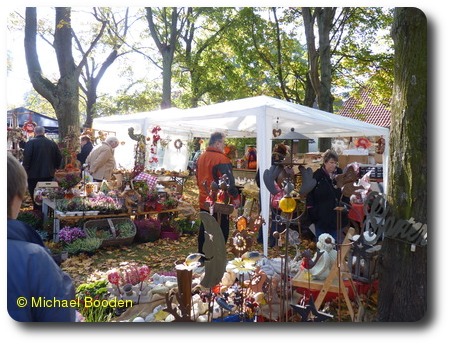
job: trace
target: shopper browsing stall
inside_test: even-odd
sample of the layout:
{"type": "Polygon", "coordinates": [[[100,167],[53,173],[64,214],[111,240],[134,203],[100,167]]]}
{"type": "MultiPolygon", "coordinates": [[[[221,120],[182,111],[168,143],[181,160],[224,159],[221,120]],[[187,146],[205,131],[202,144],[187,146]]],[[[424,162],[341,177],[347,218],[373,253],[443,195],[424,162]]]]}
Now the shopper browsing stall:
{"type": "Polygon", "coordinates": [[[27,142],[24,149],[24,153],[23,166],[27,174],[28,189],[32,200],[33,200],[33,208],[36,210],[40,210],[40,206],[34,202],[34,191],[38,182],[46,182],[54,180],[55,172],[60,166],[62,159],[62,155],[56,143],[45,136],[45,128],[37,125],[34,130],[35,137],[27,142]]]}
{"type": "MultiPolygon", "coordinates": [[[[201,155],[198,160],[196,174],[199,191],[199,205],[200,211],[211,212],[205,204],[209,195],[212,182],[219,184],[221,178],[227,180],[228,187],[227,191],[232,200],[233,204],[235,208],[239,207],[240,202],[238,189],[236,187],[230,159],[224,153],[225,141],[225,135],[220,132],[214,132],[211,135],[207,149],[201,155]]],[[[220,219],[220,226],[226,243],[228,239],[229,231],[229,215],[225,214],[221,214],[220,219]]],[[[203,245],[205,241],[205,229],[203,223],[200,226],[198,238],[198,252],[203,254],[203,245]]],[[[217,220],[217,213],[213,215],[217,220]]]]}
{"type": "Polygon", "coordinates": [[[342,195],[341,189],[337,187],[335,178],[338,174],[342,174],[342,169],[337,167],[338,161],[338,156],[333,150],[327,150],[323,156],[323,163],[321,167],[314,172],[313,177],[317,182],[313,190],[307,194],[306,205],[308,214],[311,221],[315,227],[315,235],[317,239],[323,233],[328,233],[335,238],[336,242],[343,240],[343,231],[348,225],[348,219],[346,211],[341,212],[341,221],[339,235],[337,231],[337,212],[336,207],[341,206],[350,202],[349,198],[342,195]]]}
{"type": "Polygon", "coordinates": [[[91,139],[88,135],[84,135],[80,137],[80,141],[81,151],[76,155],[77,159],[80,163],[81,167],[82,167],[93,148],[93,143],[92,145],[91,139]]]}
{"type": "Polygon", "coordinates": [[[91,175],[96,182],[100,182],[104,180],[111,180],[113,170],[116,168],[116,163],[114,155],[114,150],[119,144],[119,140],[115,137],[108,137],[105,141],[91,151],[86,160],[86,164],[88,165],[88,170],[91,175]]]}

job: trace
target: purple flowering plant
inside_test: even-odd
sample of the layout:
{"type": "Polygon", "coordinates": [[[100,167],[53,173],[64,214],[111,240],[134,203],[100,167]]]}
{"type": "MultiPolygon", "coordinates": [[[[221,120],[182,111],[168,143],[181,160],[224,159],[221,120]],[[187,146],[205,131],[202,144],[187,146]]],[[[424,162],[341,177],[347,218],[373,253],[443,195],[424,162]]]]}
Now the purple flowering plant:
{"type": "Polygon", "coordinates": [[[81,178],[79,174],[77,173],[68,173],[58,181],[60,186],[64,189],[67,189],[65,190],[75,187],[81,180],[81,178]]]}
{"type": "Polygon", "coordinates": [[[82,229],[78,227],[72,227],[66,226],[59,231],[58,235],[60,240],[66,244],[71,243],[77,239],[82,238],[86,238],[86,234],[83,229],[82,229]]]}

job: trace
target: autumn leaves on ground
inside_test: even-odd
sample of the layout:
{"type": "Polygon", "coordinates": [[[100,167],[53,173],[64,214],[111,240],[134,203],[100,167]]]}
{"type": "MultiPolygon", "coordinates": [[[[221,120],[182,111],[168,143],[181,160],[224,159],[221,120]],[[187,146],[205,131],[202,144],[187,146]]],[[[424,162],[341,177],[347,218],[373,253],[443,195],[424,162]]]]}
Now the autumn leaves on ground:
{"type": "MultiPolygon", "coordinates": [[[[99,249],[91,257],[83,254],[72,256],[62,263],[63,270],[70,274],[74,281],[76,287],[80,284],[97,280],[107,278],[106,273],[110,269],[123,267],[135,263],[138,265],[147,265],[152,271],[151,275],[154,273],[174,272],[175,261],[184,259],[189,254],[197,251],[197,238],[196,234],[191,234],[187,235],[182,235],[178,240],[160,239],[154,242],[140,243],[142,244],[134,243],[129,246],[124,246],[99,249]]],[[[197,188],[195,182],[195,178],[192,177],[187,180],[183,195],[183,199],[195,206],[198,204],[197,197],[197,188]]]]}
{"type": "MultiPolygon", "coordinates": [[[[72,256],[63,262],[61,266],[63,270],[70,274],[73,279],[76,286],[85,283],[101,279],[107,279],[107,271],[114,268],[121,268],[134,263],[138,265],[147,265],[151,270],[151,275],[154,273],[162,274],[167,273],[174,273],[176,261],[184,260],[188,254],[197,252],[197,234],[183,234],[178,240],[160,239],[154,242],[140,243],[142,244],[134,243],[129,246],[124,246],[99,249],[91,256],[84,254],[72,256]]],[[[183,200],[197,208],[198,202],[198,189],[196,185],[195,177],[188,178],[184,187],[183,200]]],[[[262,246],[256,242],[255,238],[254,250],[263,251],[262,246]]],[[[229,254],[231,260],[233,254],[229,254]]]]}

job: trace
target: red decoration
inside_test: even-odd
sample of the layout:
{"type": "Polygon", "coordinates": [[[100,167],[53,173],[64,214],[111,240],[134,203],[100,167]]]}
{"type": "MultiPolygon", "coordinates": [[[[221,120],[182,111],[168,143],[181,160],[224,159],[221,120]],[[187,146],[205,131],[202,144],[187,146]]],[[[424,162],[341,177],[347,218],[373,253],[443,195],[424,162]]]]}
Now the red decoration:
{"type": "Polygon", "coordinates": [[[108,280],[111,284],[118,285],[118,284],[120,280],[120,275],[117,271],[113,271],[108,274],[108,280]]]}
{"type": "Polygon", "coordinates": [[[36,126],[36,123],[30,120],[28,120],[23,126],[23,130],[28,133],[33,133],[36,126]]]}
{"type": "Polygon", "coordinates": [[[150,269],[149,268],[147,265],[142,265],[144,266],[139,267],[138,271],[139,273],[139,278],[141,282],[145,281],[148,277],[150,273],[150,269]]]}
{"type": "Polygon", "coordinates": [[[365,149],[369,148],[371,145],[370,141],[366,138],[361,138],[357,139],[355,144],[357,148],[361,147],[365,149]]]}

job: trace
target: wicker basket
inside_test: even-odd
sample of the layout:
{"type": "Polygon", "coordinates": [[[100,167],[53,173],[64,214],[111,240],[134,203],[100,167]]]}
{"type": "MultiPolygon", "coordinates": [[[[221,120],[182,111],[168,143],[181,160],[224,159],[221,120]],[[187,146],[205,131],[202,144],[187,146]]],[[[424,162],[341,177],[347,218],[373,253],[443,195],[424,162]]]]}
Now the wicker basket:
{"type": "Polygon", "coordinates": [[[100,247],[119,246],[132,244],[136,233],[136,227],[134,223],[128,218],[104,218],[106,219],[90,220],[85,222],[84,226],[84,230],[92,228],[95,228],[99,230],[107,231],[111,234],[111,238],[103,239],[100,247]],[[126,237],[117,237],[116,232],[117,226],[122,223],[128,223],[132,226],[133,230],[132,236],[126,237]]]}

